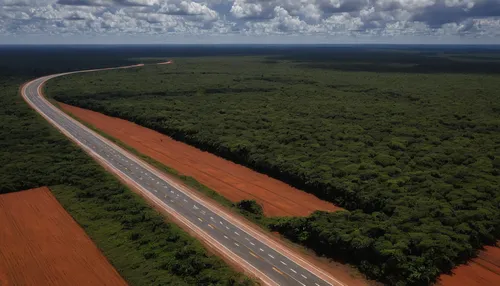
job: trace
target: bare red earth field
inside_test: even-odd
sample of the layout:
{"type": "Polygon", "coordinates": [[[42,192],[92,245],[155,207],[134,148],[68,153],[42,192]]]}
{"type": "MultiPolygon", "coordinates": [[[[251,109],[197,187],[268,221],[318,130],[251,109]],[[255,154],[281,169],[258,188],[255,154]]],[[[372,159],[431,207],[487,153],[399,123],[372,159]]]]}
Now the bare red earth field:
{"type": "Polygon", "coordinates": [[[178,171],[182,174],[193,178],[234,202],[244,199],[253,199],[263,206],[264,213],[269,216],[306,216],[316,210],[336,211],[340,208],[328,202],[319,199],[312,195],[292,187],[284,183],[240,165],[234,163],[175,140],[167,136],[152,130],[124,120],[104,115],[100,113],[60,103],[61,108],[131,147],[144,154],[178,171]]]}
{"type": "Polygon", "coordinates": [[[441,275],[439,284],[445,286],[489,286],[500,285],[500,249],[497,242],[497,247],[487,246],[484,250],[479,253],[478,257],[474,259],[467,264],[458,267],[453,270],[451,275],[441,275]]]}
{"type": "Polygon", "coordinates": [[[62,207],[52,194],[49,189],[44,187],[30,190],[0,195],[0,285],[87,285],[91,286],[100,285],[128,285],[117,272],[82,229],[62,207]]]}

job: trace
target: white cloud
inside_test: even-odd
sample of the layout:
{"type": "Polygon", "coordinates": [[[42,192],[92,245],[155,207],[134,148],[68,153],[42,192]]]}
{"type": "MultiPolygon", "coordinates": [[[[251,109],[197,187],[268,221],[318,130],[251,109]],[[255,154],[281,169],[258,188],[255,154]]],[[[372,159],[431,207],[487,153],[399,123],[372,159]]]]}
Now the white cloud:
{"type": "Polygon", "coordinates": [[[244,0],[236,0],[233,4],[230,11],[234,17],[241,19],[246,18],[259,18],[262,14],[264,10],[263,4],[258,2],[248,2],[244,0]]]}
{"type": "Polygon", "coordinates": [[[500,0],[0,0],[0,33],[22,35],[27,33],[44,34],[126,34],[135,35],[143,33],[150,34],[183,34],[189,35],[212,34],[237,34],[270,35],[278,34],[295,35],[333,35],[356,36],[365,34],[392,37],[403,35],[457,35],[463,37],[499,37],[500,25],[500,0]]]}
{"type": "Polygon", "coordinates": [[[162,5],[157,12],[162,13],[173,15],[188,16],[196,16],[200,19],[207,21],[213,21],[217,20],[218,16],[217,12],[211,9],[204,4],[199,3],[195,2],[181,1],[169,1],[162,5]]]}

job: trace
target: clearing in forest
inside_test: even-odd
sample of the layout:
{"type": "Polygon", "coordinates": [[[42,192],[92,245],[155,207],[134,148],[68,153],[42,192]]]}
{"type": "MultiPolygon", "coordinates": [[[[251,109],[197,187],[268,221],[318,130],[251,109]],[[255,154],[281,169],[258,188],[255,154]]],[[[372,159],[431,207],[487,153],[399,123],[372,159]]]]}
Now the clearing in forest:
{"type": "Polygon", "coordinates": [[[253,199],[263,206],[264,213],[268,216],[305,216],[317,210],[332,211],[340,210],[340,208],[331,203],[321,200],[315,196],[292,187],[285,183],[214,155],[173,139],[160,133],[125,120],[104,115],[100,113],[60,103],[61,108],[140,152],[176,170],[184,175],[192,177],[204,185],[214,190],[233,202],[237,202],[244,199],[253,199]]]}
{"type": "Polygon", "coordinates": [[[440,284],[443,286],[458,286],[465,285],[470,286],[493,285],[500,285],[500,243],[496,247],[490,246],[486,246],[484,250],[479,253],[478,257],[472,260],[466,265],[462,265],[456,268],[452,271],[451,275],[445,274],[440,276],[440,284]]]}
{"type": "Polygon", "coordinates": [[[0,195],[0,224],[2,228],[0,235],[0,285],[128,285],[117,272],[82,229],[62,207],[47,187],[0,195]]]}

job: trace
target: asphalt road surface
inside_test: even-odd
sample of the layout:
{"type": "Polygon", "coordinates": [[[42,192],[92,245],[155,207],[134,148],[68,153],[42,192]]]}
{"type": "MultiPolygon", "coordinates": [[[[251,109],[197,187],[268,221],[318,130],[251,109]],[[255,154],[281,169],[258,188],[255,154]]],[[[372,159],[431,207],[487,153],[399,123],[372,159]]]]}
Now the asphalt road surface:
{"type": "Polygon", "coordinates": [[[86,151],[99,162],[137,188],[145,195],[163,208],[171,215],[228,258],[256,276],[268,285],[312,285],[316,286],[331,285],[345,285],[328,274],[305,261],[291,251],[240,219],[232,217],[228,212],[223,211],[212,203],[203,201],[199,196],[174,182],[130,153],[117,146],[65,114],[45,99],[41,93],[41,87],[45,81],[65,74],[59,74],[40,78],[27,83],[22,90],[23,97],[29,104],[47,120],[86,151]]]}

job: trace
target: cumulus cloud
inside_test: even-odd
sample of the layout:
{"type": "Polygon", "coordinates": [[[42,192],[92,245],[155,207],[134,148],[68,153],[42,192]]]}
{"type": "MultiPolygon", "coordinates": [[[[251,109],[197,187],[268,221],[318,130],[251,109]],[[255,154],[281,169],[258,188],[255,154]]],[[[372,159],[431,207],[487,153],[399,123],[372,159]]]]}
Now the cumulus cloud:
{"type": "Polygon", "coordinates": [[[265,3],[261,3],[257,1],[236,0],[233,4],[230,11],[235,18],[242,19],[255,19],[263,17],[264,18],[270,18],[270,13],[269,8],[271,7],[270,2],[265,3]],[[268,11],[264,14],[264,11],[268,11]]]}
{"type": "Polygon", "coordinates": [[[308,25],[303,21],[299,19],[299,17],[290,15],[288,11],[282,7],[279,6],[274,8],[273,13],[274,17],[268,21],[254,22],[248,22],[247,25],[248,31],[263,35],[275,33],[283,33],[287,34],[292,33],[303,33],[308,29],[308,25]]]}
{"type": "Polygon", "coordinates": [[[157,34],[215,35],[228,34],[263,35],[304,35],[343,36],[376,35],[388,37],[395,37],[403,35],[434,36],[453,35],[475,37],[498,37],[500,29],[500,0],[0,0],[0,33],[21,35],[30,33],[67,34],[157,34]]]}
{"type": "Polygon", "coordinates": [[[218,17],[218,13],[208,7],[204,4],[199,3],[195,2],[181,1],[169,1],[161,6],[157,12],[166,14],[170,15],[191,16],[199,16],[199,18],[208,21],[215,21],[218,17]]]}

